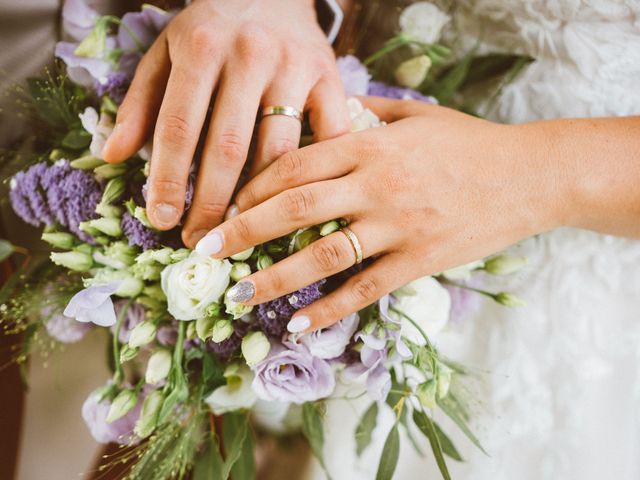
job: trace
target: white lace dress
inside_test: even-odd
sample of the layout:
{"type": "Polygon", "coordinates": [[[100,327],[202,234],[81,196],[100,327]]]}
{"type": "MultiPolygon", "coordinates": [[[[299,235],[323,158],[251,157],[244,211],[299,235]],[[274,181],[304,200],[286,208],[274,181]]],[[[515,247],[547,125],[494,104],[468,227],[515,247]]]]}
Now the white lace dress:
{"type": "MultiPolygon", "coordinates": [[[[527,299],[527,306],[514,311],[485,302],[480,310],[462,324],[453,324],[436,340],[443,352],[475,368],[483,382],[475,390],[477,397],[475,429],[490,456],[478,452],[457,432],[453,436],[466,462],[449,462],[454,479],[492,480],[533,479],[573,480],[640,479],[640,242],[565,228],[528,240],[513,249],[531,259],[528,267],[509,281],[508,289],[527,299]]],[[[488,47],[529,54],[538,60],[504,90],[492,115],[498,121],[516,123],[544,118],[640,115],[640,0],[461,0],[454,21],[457,27],[474,35],[482,29],[488,47]]],[[[366,400],[352,404],[338,400],[329,405],[326,456],[335,479],[373,479],[384,438],[390,426],[391,412],[382,412],[372,446],[357,460],[352,435],[366,400]]],[[[430,452],[425,459],[417,455],[409,442],[404,439],[396,479],[439,479],[430,452]]],[[[443,421],[448,433],[456,429],[443,421]]]]}

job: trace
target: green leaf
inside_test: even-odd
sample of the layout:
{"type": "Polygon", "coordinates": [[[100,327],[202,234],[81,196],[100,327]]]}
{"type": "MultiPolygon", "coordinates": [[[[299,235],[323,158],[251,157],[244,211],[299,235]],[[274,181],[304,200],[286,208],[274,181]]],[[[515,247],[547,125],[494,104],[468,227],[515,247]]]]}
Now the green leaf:
{"type": "Polygon", "coordinates": [[[450,439],[436,422],[433,422],[434,427],[441,445],[443,453],[453,459],[457,461],[463,461],[463,459],[453,443],[450,439]]]}
{"type": "Polygon", "coordinates": [[[198,456],[193,468],[193,480],[226,480],[221,477],[223,461],[219,451],[218,445],[213,434],[209,434],[206,443],[206,447],[198,456]]]}
{"type": "Polygon", "coordinates": [[[454,95],[460,88],[463,84],[470,70],[471,63],[475,49],[466,55],[444,75],[443,79],[439,79],[429,93],[438,99],[438,100],[441,105],[445,105],[449,104],[454,95]]]}
{"type": "Polygon", "coordinates": [[[454,422],[474,445],[484,453],[488,455],[487,453],[481,445],[477,437],[472,432],[467,424],[468,416],[464,409],[457,400],[453,393],[448,393],[450,394],[438,401],[438,405],[446,415],[454,421],[454,422]]]}
{"type": "Polygon", "coordinates": [[[13,254],[15,250],[13,244],[12,245],[9,241],[2,239],[0,239],[0,263],[8,258],[13,254]]]}
{"type": "Polygon", "coordinates": [[[526,56],[507,54],[490,54],[476,57],[471,61],[469,72],[465,81],[461,88],[465,88],[477,82],[481,82],[494,77],[505,75],[516,65],[523,64],[527,64],[534,60],[533,58],[526,56]]]}
{"type": "Polygon", "coordinates": [[[427,414],[421,411],[414,410],[413,417],[414,422],[428,439],[439,469],[442,475],[445,480],[452,480],[448,470],[438,435],[431,419],[427,414]]]}
{"type": "Polygon", "coordinates": [[[384,445],[380,460],[376,477],[376,480],[391,480],[396,468],[399,456],[399,440],[398,423],[395,423],[388,435],[384,445]]]}
{"type": "Polygon", "coordinates": [[[220,363],[216,361],[214,357],[207,352],[205,352],[203,356],[202,373],[203,389],[203,396],[206,396],[219,386],[223,385],[226,381],[224,377],[224,369],[220,363]]]}
{"type": "Polygon", "coordinates": [[[322,416],[323,404],[307,402],[303,406],[303,425],[302,427],[303,433],[309,442],[313,453],[316,457],[325,471],[329,479],[330,477],[325,464],[323,454],[324,440],[323,421],[322,416]]]}
{"type": "Polygon", "coordinates": [[[357,446],[356,451],[358,456],[360,456],[370,443],[372,438],[372,433],[376,425],[376,421],[378,412],[378,407],[377,402],[373,402],[364,414],[357,426],[355,434],[356,446],[357,446]]]}
{"type": "Polygon", "coordinates": [[[223,435],[225,450],[225,459],[221,468],[221,475],[223,479],[229,478],[232,469],[240,457],[243,451],[243,447],[249,430],[248,419],[246,415],[237,413],[230,413],[223,416],[223,435]]]}
{"type": "Polygon", "coordinates": [[[254,453],[255,449],[255,445],[252,430],[248,426],[248,431],[245,437],[242,445],[240,454],[237,460],[234,464],[231,470],[231,478],[234,480],[252,480],[256,478],[256,470],[254,453]]]}
{"type": "Polygon", "coordinates": [[[62,146],[75,150],[81,150],[89,146],[92,138],[90,134],[83,129],[78,129],[70,131],[63,139],[62,142],[62,146]]]}

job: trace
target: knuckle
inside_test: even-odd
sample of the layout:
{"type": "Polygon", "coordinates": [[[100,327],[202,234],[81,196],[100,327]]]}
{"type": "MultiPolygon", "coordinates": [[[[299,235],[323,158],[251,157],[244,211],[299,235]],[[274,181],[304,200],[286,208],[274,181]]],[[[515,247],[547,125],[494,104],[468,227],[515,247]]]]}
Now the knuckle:
{"type": "Polygon", "coordinates": [[[170,113],[165,116],[159,124],[158,129],[158,138],[161,143],[164,143],[177,146],[184,146],[190,139],[191,128],[182,114],[176,113],[170,113]]]}
{"type": "Polygon", "coordinates": [[[150,196],[160,198],[164,201],[168,197],[176,199],[178,197],[184,195],[186,188],[185,184],[177,180],[169,178],[154,178],[150,183],[150,196]]]}
{"type": "Polygon", "coordinates": [[[272,40],[268,32],[260,25],[253,23],[248,23],[243,28],[236,38],[236,48],[238,53],[241,58],[247,61],[251,61],[263,60],[265,55],[269,51],[272,40]]]}
{"type": "Polygon", "coordinates": [[[281,205],[285,218],[286,218],[292,221],[299,221],[304,220],[313,209],[314,207],[315,200],[311,191],[306,188],[299,188],[287,192],[283,195],[281,205]]]}
{"type": "Polygon", "coordinates": [[[315,242],[310,245],[311,253],[314,260],[319,269],[324,272],[332,272],[337,270],[340,268],[344,254],[341,248],[334,242],[323,241],[321,242],[315,242]]]}
{"type": "Polygon", "coordinates": [[[223,130],[218,139],[216,145],[216,147],[219,151],[225,163],[230,164],[235,164],[243,160],[242,159],[244,150],[242,138],[236,129],[232,128],[228,128],[223,130]]]}
{"type": "Polygon", "coordinates": [[[371,278],[362,278],[355,281],[351,287],[353,296],[356,301],[362,303],[364,302],[369,303],[373,302],[377,298],[378,288],[377,282],[371,278]]]}
{"type": "Polygon", "coordinates": [[[300,177],[302,172],[302,157],[293,151],[291,151],[277,160],[275,167],[276,180],[286,183],[290,182],[292,179],[300,177]]]}
{"type": "Polygon", "coordinates": [[[216,43],[215,32],[208,24],[200,24],[191,29],[190,33],[188,34],[187,41],[188,48],[191,53],[196,56],[211,53],[216,43]]]}
{"type": "MultiPolygon", "coordinates": [[[[263,276],[263,280],[259,283],[263,286],[262,287],[261,295],[272,297],[280,296],[284,293],[283,290],[284,283],[282,277],[275,268],[269,268],[259,272],[263,276]]],[[[256,286],[258,283],[256,281],[256,286]]]]}
{"type": "Polygon", "coordinates": [[[248,242],[251,237],[251,229],[249,224],[246,218],[242,215],[234,217],[231,222],[233,230],[234,235],[239,239],[244,242],[248,242]]]}
{"type": "Polygon", "coordinates": [[[325,300],[319,305],[320,315],[319,317],[322,324],[330,324],[340,319],[341,315],[340,310],[335,302],[330,300],[325,300]]]}
{"type": "Polygon", "coordinates": [[[227,204],[219,201],[213,200],[198,202],[194,207],[198,214],[206,219],[222,219],[226,212],[227,204]]]}

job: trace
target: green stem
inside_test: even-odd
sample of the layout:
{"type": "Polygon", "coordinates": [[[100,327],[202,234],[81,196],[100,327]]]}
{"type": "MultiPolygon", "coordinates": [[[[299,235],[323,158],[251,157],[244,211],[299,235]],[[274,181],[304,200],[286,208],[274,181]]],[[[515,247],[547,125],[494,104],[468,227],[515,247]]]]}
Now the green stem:
{"type": "Polygon", "coordinates": [[[172,372],[171,378],[173,387],[177,386],[178,382],[183,380],[182,363],[184,351],[184,343],[186,335],[187,323],[183,321],[179,323],[178,337],[175,348],[173,353],[172,372]]]}
{"type": "Polygon", "coordinates": [[[489,292],[485,290],[478,289],[467,285],[462,284],[448,280],[445,278],[439,278],[438,280],[442,283],[448,285],[477,293],[488,297],[495,300],[496,294],[489,292]]]}
{"type": "Polygon", "coordinates": [[[120,359],[120,348],[119,335],[123,321],[134,299],[130,299],[123,307],[118,316],[112,340],[112,347],[115,370],[114,377],[114,383],[118,384],[124,380],[124,373],[120,359]]]}
{"type": "Polygon", "coordinates": [[[431,343],[427,335],[417,322],[410,317],[408,315],[392,306],[389,308],[394,312],[400,315],[412,324],[419,332],[425,340],[427,346],[431,351],[435,353],[435,349],[431,343]]]}
{"type": "Polygon", "coordinates": [[[402,33],[386,42],[382,48],[365,59],[363,63],[366,66],[368,66],[389,53],[409,43],[409,39],[407,39],[402,33]]]}

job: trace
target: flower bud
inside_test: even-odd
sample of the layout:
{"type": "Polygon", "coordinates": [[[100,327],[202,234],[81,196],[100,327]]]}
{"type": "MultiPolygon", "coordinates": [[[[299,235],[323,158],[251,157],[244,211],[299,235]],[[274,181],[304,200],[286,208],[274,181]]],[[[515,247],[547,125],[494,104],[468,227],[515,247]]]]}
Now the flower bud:
{"type": "Polygon", "coordinates": [[[119,218],[103,218],[105,217],[89,221],[88,224],[91,228],[94,228],[103,233],[112,237],[118,237],[122,236],[122,231],[119,218]]]}
{"type": "Polygon", "coordinates": [[[295,237],[294,244],[294,251],[298,251],[301,250],[320,238],[320,234],[314,229],[306,230],[295,237]]]}
{"type": "Polygon", "coordinates": [[[76,251],[59,253],[55,252],[50,254],[51,261],[57,265],[79,272],[85,272],[92,268],[93,264],[94,264],[92,256],[88,254],[76,251]]]}
{"type": "Polygon", "coordinates": [[[336,220],[335,220],[328,222],[321,226],[320,231],[320,235],[324,237],[340,229],[341,227],[340,223],[336,220]]]}
{"type": "Polygon", "coordinates": [[[101,236],[102,232],[96,228],[90,225],[90,221],[83,221],[85,222],[80,222],[78,226],[80,230],[94,237],[101,236]]]}
{"type": "Polygon", "coordinates": [[[152,229],[154,228],[151,224],[147,216],[145,208],[139,206],[135,206],[133,213],[133,216],[138,220],[146,227],[152,229]]]}
{"type": "Polygon", "coordinates": [[[166,302],[166,297],[160,285],[158,284],[149,285],[144,287],[143,292],[144,295],[150,296],[155,298],[162,302],[166,302]]]}
{"type": "Polygon", "coordinates": [[[400,64],[395,71],[394,75],[397,82],[400,86],[414,89],[419,87],[422,84],[426,77],[432,64],[431,59],[426,55],[421,55],[405,61],[400,64]]]}
{"type": "Polygon", "coordinates": [[[263,270],[273,265],[273,260],[269,255],[265,254],[261,254],[258,258],[257,262],[257,266],[258,270],[263,270]]]}
{"type": "Polygon", "coordinates": [[[146,383],[155,385],[166,379],[171,369],[172,359],[171,353],[167,350],[159,350],[152,354],[148,361],[145,376],[146,383]]]}
{"type": "Polygon", "coordinates": [[[253,310],[253,306],[249,306],[232,300],[225,294],[225,312],[228,314],[233,316],[234,320],[240,318],[249,313],[253,310]]]}
{"type": "Polygon", "coordinates": [[[452,370],[444,364],[439,363],[438,367],[437,384],[437,395],[439,399],[446,397],[449,391],[452,375],[452,370]]]}
{"type": "Polygon", "coordinates": [[[252,256],[254,249],[254,247],[252,247],[248,249],[231,256],[230,258],[237,261],[242,261],[246,260],[252,256]]]}
{"type": "Polygon", "coordinates": [[[437,406],[436,400],[437,386],[436,380],[431,379],[421,384],[416,388],[416,396],[421,404],[425,407],[431,409],[437,406]]]}
{"type": "Polygon", "coordinates": [[[171,255],[171,263],[176,263],[181,261],[187,258],[190,254],[191,253],[189,249],[184,248],[174,251],[171,255]]]}
{"type": "Polygon", "coordinates": [[[243,338],[241,346],[242,355],[249,366],[253,366],[265,359],[269,352],[271,347],[269,340],[262,332],[257,331],[248,334],[243,338]]]}
{"type": "Polygon", "coordinates": [[[484,268],[484,270],[493,275],[508,275],[514,273],[524,267],[528,262],[527,257],[519,256],[514,256],[500,255],[486,261],[484,268]]]}
{"type": "Polygon", "coordinates": [[[121,285],[115,293],[115,295],[126,298],[134,298],[140,294],[144,286],[144,284],[141,280],[130,275],[120,277],[121,285]]]}
{"type": "Polygon", "coordinates": [[[148,344],[154,340],[157,332],[157,325],[153,322],[147,320],[140,323],[133,328],[130,335],[128,345],[130,348],[135,349],[141,346],[148,344]]]}
{"type": "Polygon", "coordinates": [[[105,255],[119,262],[125,266],[130,266],[134,264],[136,256],[136,248],[129,246],[126,242],[120,241],[116,241],[107,246],[104,250],[105,255]]]}
{"type": "Polygon", "coordinates": [[[118,218],[118,219],[122,216],[123,210],[119,207],[113,205],[103,204],[98,204],[95,210],[97,214],[103,217],[110,218],[118,218]]]}
{"type": "Polygon", "coordinates": [[[250,266],[246,263],[242,262],[238,262],[233,264],[230,274],[231,279],[237,282],[244,278],[252,273],[250,266]]]}
{"type": "Polygon", "coordinates": [[[124,178],[114,178],[108,182],[104,190],[100,203],[103,204],[111,204],[115,202],[121,198],[125,191],[126,186],[124,178]]]}
{"type": "Polygon", "coordinates": [[[131,360],[136,357],[139,352],[139,348],[132,348],[128,345],[124,345],[120,352],[120,361],[121,363],[125,363],[131,360]]]}
{"type": "Polygon", "coordinates": [[[125,415],[133,409],[137,403],[137,396],[134,390],[122,390],[113,400],[106,418],[106,423],[112,423],[125,415]]]}
{"type": "Polygon", "coordinates": [[[100,166],[106,165],[106,162],[95,156],[89,155],[77,159],[70,162],[70,166],[73,168],[83,170],[92,170],[100,166]]]}
{"type": "Polygon", "coordinates": [[[228,339],[233,334],[234,330],[231,321],[227,320],[217,320],[214,324],[211,330],[211,340],[216,343],[219,343],[223,341],[228,339]]]}
{"type": "Polygon", "coordinates": [[[206,316],[215,318],[219,318],[221,315],[221,308],[219,303],[212,303],[212,304],[208,306],[205,310],[205,312],[206,316]]]}
{"type": "Polygon", "coordinates": [[[201,340],[205,341],[212,335],[212,331],[216,322],[213,318],[209,317],[205,317],[199,319],[195,321],[195,327],[197,335],[201,340]]]}
{"type": "Polygon", "coordinates": [[[125,163],[118,164],[107,164],[99,166],[94,169],[94,173],[99,176],[105,179],[111,179],[120,176],[127,172],[128,165],[125,163]]]}
{"type": "Polygon", "coordinates": [[[164,266],[156,263],[151,264],[134,264],[131,268],[131,273],[137,278],[143,280],[152,281],[156,281],[160,280],[162,270],[164,269],[164,266]]]}
{"type": "Polygon", "coordinates": [[[49,156],[49,160],[53,161],[54,162],[58,160],[65,159],[66,155],[64,151],[60,149],[54,149],[50,152],[49,156]]]}
{"type": "Polygon", "coordinates": [[[187,323],[186,336],[187,340],[194,340],[198,337],[196,327],[196,322],[192,321],[191,321],[187,323]]]}
{"type": "Polygon", "coordinates": [[[492,296],[496,302],[505,306],[510,307],[519,307],[527,305],[524,301],[515,295],[508,292],[501,292],[492,296]]]}
{"type": "Polygon", "coordinates": [[[41,237],[44,241],[48,243],[54,247],[62,249],[69,249],[73,248],[74,244],[74,236],[68,233],[56,232],[50,233],[43,233],[41,237]]]}
{"type": "Polygon", "coordinates": [[[142,405],[140,416],[135,425],[134,430],[135,435],[142,439],[148,437],[155,429],[157,425],[158,417],[160,411],[165,399],[161,390],[153,390],[145,399],[142,405]]]}

